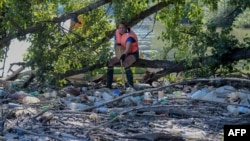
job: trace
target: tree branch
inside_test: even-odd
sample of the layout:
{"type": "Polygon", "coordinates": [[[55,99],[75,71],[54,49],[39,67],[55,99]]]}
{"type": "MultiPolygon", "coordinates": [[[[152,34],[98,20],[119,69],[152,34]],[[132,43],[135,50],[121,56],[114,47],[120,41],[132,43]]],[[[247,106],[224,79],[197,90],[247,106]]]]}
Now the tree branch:
{"type": "MultiPolygon", "coordinates": [[[[113,0],[100,0],[95,3],[91,4],[86,7],[72,13],[65,14],[59,17],[59,18],[57,17],[53,18],[51,23],[57,24],[58,23],[63,22],[75,16],[76,15],[85,14],[95,9],[112,1],[113,0]]],[[[47,26],[39,22],[39,24],[33,26],[26,29],[20,30],[15,34],[10,35],[0,40],[0,45],[4,44],[5,42],[9,42],[11,40],[20,36],[24,36],[28,34],[37,32],[47,26]]]]}

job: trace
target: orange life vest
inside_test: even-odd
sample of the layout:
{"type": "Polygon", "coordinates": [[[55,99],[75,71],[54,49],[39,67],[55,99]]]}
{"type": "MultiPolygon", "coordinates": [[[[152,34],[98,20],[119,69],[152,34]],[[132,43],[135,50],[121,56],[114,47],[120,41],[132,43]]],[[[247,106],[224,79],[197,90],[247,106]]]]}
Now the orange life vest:
{"type": "Polygon", "coordinates": [[[129,33],[120,34],[118,30],[117,29],[115,34],[116,36],[116,44],[121,44],[125,51],[126,47],[126,40],[130,37],[131,37],[136,41],[132,43],[131,42],[131,46],[129,51],[127,52],[130,53],[136,53],[134,52],[138,51],[139,47],[138,46],[138,39],[135,33],[134,33],[131,29],[129,33]]]}

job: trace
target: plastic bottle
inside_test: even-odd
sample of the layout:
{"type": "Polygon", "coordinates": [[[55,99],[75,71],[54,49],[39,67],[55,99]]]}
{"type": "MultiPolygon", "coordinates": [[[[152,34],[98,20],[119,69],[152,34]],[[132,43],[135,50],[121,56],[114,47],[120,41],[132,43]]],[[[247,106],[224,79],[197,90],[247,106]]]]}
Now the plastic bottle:
{"type": "Polygon", "coordinates": [[[163,97],[165,98],[163,98],[159,101],[163,104],[169,103],[168,102],[167,98],[163,97]]]}
{"type": "Polygon", "coordinates": [[[113,98],[109,93],[105,92],[102,93],[102,98],[106,101],[113,99],[113,98]]]}
{"type": "Polygon", "coordinates": [[[162,91],[158,91],[158,101],[160,101],[163,97],[164,99],[164,92],[162,91]]]}
{"type": "Polygon", "coordinates": [[[39,92],[37,91],[32,91],[34,92],[30,92],[29,94],[34,96],[38,96],[39,94],[39,92]]]}
{"type": "Polygon", "coordinates": [[[83,93],[87,92],[88,88],[86,87],[82,87],[81,90],[83,93]]]}
{"type": "Polygon", "coordinates": [[[145,104],[151,104],[152,102],[151,96],[152,96],[150,92],[146,92],[144,93],[143,102],[145,104]]]}
{"type": "Polygon", "coordinates": [[[79,103],[69,102],[71,103],[67,103],[67,107],[71,109],[72,110],[82,110],[86,108],[88,108],[88,106],[84,104],[80,103],[79,103]]]}
{"type": "Polygon", "coordinates": [[[241,113],[245,113],[243,114],[250,113],[250,109],[246,107],[241,106],[239,107],[238,108],[238,112],[241,113]]]}
{"type": "Polygon", "coordinates": [[[105,106],[101,106],[103,107],[96,108],[96,112],[101,113],[107,113],[108,112],[108,108],[105,106]]]}
{"type": "Polygon", "coordinates": [[[0,97],[4,97],[6,95],[6,91],[2,90],[0,90],[0,97]]]}
{"type": "Polygon", "coordinates": [[[118,96],[120,95],[120,91],[118,89],[114,89],[116,90],[113,90],[113,95],[118,96]]]}
{"type": "Polygon", "coordinates": [[[208,93],[208,89],[207,88],[203,88],[203,89],[197,91],[191,95],[191,98],[194,99],[201,99],[208,93]]]}
{"type": "Polygon", "coordinates": [[[227,108],[227,109],[229,112],[230,113],[234,115],[238,115],[239,113],[237,107],[236,107],[232,105],[228,105],[227,108]]]}

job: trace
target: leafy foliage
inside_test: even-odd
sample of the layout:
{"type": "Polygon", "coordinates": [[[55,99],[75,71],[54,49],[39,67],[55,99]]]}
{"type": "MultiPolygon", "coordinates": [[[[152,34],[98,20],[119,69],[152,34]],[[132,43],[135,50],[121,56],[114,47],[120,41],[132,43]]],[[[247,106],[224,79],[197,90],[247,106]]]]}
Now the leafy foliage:
{"type": "MultiPolygon", "coordinates": [[[[64,23],[57,25],[49,23],[45,23],[48,29],[44,30],[37,34],[30,35],[29,40],[32,44],[26,57],[31,66],[38,68],[39,75],[42,76],[46,75],[50,76],[54,73],[64,73],[70,70],[77,70],[92,64],[98,60],[105,61],[101,58],[107,58],[109,54],[108,51],[108,44],[101,44],[97,41],[105,36],[104,31],[110,30],[111,26],[105,17],[105,9],[102,7],[93,12],[90,12],[86,15],[82,15],[78,16],[84,21],[84,27],[78,28],[71,33],[60,26],[64,23]],[[68,45],[65,47],[59,47],[63,43],[68,45]],[[92,31],[102,31],[100,32],[94,32],[92,31]]],[[[73,3],[76,5],[70,5],[65,9],[68,11],[73,11],[72,7],[73,8],[82,7],[87,5],[88,3],[83,2],[83,3],[77,2],[79,3],[73,3]]],[[[47,13],[42,13],[45,15],[52,15],[47,13]]],[[[55,7],[50,9],[57,9],[55,7]]],[[[37,16],[41,18],[43,16],[37,16]]],[[[40,78],[46,78],[45,76],[40,78]]]]}
{"type": "Polygon", "coordinates": [[[206,18],[207,22],[210,23],[216,24],[219,27],[230,27],[232,25],[235,18],[235,16],[236,16],[242,12],[242,9],[236,5],[233,5],[229,4],[229,0],[226,0],[218,2],[218,10],[214,11],[208,11],[207,14],[208,16],[206,18]]]}
{"type": "MultiPolygon", "coordinates": [[[[46,25],[47,29],[37,34],[32,35],[29,37],[29,41],[32,42],[32,46],[29,48],[29,52],[26,57],[26,59],[29,63],[33,67],[37,68],[39,76],[46,79],[53,75],[55,73],[64,73],[71,70],[78,70],[82,68],[86,67],[97,62],[107,62],[111,55],[109,51],[111,43],[101,43],[102,39],[106,36],[105,32],[109,31],[114,28],[113,24],[110,21],[114,18],[123,15],[128,18],[134,15],[142,6],[139,1],[120,3],[118,1],[114,1],[112,5],[112,9],[114,10],[114,14],[106,14],[107,7],[99,7],[99,8],[87,13],[86,15],[78,15],[84,22],[84,26],[77,29],[72,32],[65,31],[60,25],[56,25],[46,22],[47,26],[46,25]],[[67,46],[62,48],[59,46],[63,43],[67,44],[67,46]]],[[[47,13],[42,13],[38,12],[44,7],[40,6],[36,6],[40,10],[35,10],[34,15],[37,19],[37,21],[44,19],[49,19],[48,15],[55,15],[56,4],[46,8],[49,9],[47,13]]],[[[65,10],[66,13],[72,12],[75,10],[88,5],[91,2],[78,2],[72,3],[66,3],[65,10]]]]}
{"type": "Polygon", "coordinates": [[[138,14],[138,13],[146,8],[147,8],[148,4],[149,4],[148,0],[137,0],[131,1],[117,0],[113,0],[112,3],[112,8],[114,12],[114,17],[113,17],[115,20],[117,22],[122,19],[127,19],[125,20],[130,21],[134,16],[134,15],[138,14]]]}
{"type": "Polygon", "coordinates": [[[236,19],[233,24],[236,28],[250,28],[250,10],[248,7],[246,10],[237,17],[236,18],[236,19]]]}
{"type": "MultiPolygon", "coordinates": [[[[235,36],[231,34],[233,28],[229,27],[223,28],[219,31],[217,30],[220,25],[217,23],[208,21],[206,17],[207,13],[207,6],[212,6],[209,11],[218,11],[214,9],[220,10],[221,4],[216,2],[220,7],[216,6],[210,1],[186,1],[173,4],[161,11],[157,17],[166,27],[159,38],[165,42],[165,46],[162,48],[165,53],[165,59],[169,58],[173,59],[173,58],[177,61],[186,60],[186,65],[191,65],[192,58],[200,58],[211,55],[215,55],[218,57],[225,57],[221,55],[226,53],[230,53],[232,49],[238,48],[243,46],[235,36]],[[186,22],[182,23],[184,18],[186,22]],[[209,5],[205,4],[209,3],[209,5]]],[[[226,74],[230,73],[236,70],[232,68],[234,68],[235,64],[225,64],[217,66],[217,64],[211,60],[210,62],[206,62],[206,64],[201,63],[200,68],[196,69],[186,72],[186,76],[190,76],[194,77],[194,74],[201,77],[214,75],[215,73],[226,74]]],[[[237,6],[243,3],[233,3],[237,6]]],[[[222,18],[222,16],[218,16],[218,20],[222,18]]]]}

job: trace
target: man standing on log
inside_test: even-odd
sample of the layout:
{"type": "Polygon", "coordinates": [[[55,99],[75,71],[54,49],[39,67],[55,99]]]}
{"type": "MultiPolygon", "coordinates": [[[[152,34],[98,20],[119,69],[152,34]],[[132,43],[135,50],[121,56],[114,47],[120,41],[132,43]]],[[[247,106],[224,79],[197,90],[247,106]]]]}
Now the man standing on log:
{"type": "Polygon", "coordinates": [[[114,65],[120,62],[122,66],[120,66],[125,68],[125,69],[127,80],[129,86],[133,87],[133,74],[130,68],[132,64],[136,62],[139,58],[139,53],[138,40],[137,36],[131,29],[127,24],[125,20],[123,19],[118,23],[116,27],[115,38],[115,44],[114,42],[116,53],[116,57],[113,57],[109,62],[107,68],[108,66],[107,75],[107,87],[111,89],[112,87],[113,77],[114,69],[114,65]]]}

